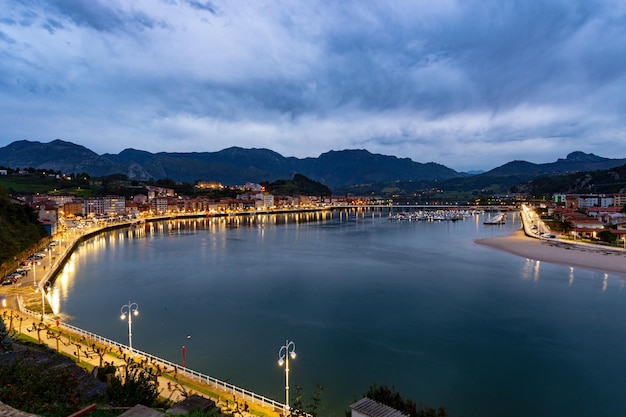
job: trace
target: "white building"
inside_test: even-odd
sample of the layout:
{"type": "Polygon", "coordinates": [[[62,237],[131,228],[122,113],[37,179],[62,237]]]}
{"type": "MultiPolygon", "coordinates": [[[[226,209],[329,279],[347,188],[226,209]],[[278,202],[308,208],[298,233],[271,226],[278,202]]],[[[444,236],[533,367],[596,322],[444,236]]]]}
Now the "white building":
{"type": "Polygon", "coordinates": [[[83,204],[83,210],[82,214],[86,217],[104,215],[104,200],[101,198],[85,198],[83,204]]]}
{"type": "Polygon", "coordinates": [[[614,199],[612,195],[610,196],[602,194],[593,194],[589,195],[582,195],[578,196],[578,208],[599,207],[608,207],[613,205],[614,199]]]}
{"type": "Polygon", "coordinates": [[[168,199],[163,197],[159,197],[152,200],[152,211],[156,214],[166,214],[168,210],[168,199]]]}
{"type": "Polygon", "coordinates": [[[616,194],[612,197],[614,197],[614,205],[620,207],[624,207],[626,204],[626,194],[616,194]]]}
{"type": "Polygon", "coordinates": [[[262,195],[263,207],[268,208],[274,207],[275,204],[273,195],[269,193],[262,193],[262,195]]]}
{"type": "Polygon", "coordinates": [[[121,215],[126,213],[126,203],[124,197],[116,196],[107,196],[103,198],[103,211],[105,215],[121,215]]]}

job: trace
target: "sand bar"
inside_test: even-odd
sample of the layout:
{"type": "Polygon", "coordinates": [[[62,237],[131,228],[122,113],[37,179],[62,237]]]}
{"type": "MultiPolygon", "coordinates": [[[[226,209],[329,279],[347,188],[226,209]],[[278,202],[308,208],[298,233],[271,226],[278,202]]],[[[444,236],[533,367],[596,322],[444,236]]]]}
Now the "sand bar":
{"type": "Polygon", "coordinates": [[[602,247],[598,245],[570,242],[554,239],[539,239],[527,236],[520,230],[510,235],[501,237],[477,239],[476,243],[501,250],[530,259],[589,269],[618,274],[626,278],[626,250],[602,247]]]}

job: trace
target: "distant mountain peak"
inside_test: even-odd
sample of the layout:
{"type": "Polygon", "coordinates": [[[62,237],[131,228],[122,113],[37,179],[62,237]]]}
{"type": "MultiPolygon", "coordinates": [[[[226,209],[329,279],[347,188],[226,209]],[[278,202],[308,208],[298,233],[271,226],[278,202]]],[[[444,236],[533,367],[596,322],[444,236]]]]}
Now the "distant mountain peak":
{"type": "MultiPolygon", "coordinates": [[[[580,151],[575,151],[568,154],[565,161],[572,162],[600,162],[605,161],[608,159],[596,155],[592,153],[588,154],[580,151]]],[[[559,159],[559,161],[563,161],[563,159],[559,159]]]]}
{"type": "MultiPolygon", "coordinates": [[[[247,149],[235,146],[215,152],[165,152],[153,153],[128,147],[118,154],[107,154],[99,155],[85,147],[55,138],[49,143],[21,140],[0,148],[0,166],[44,168],[70,173],[87,173],[93,176],[101,176],[122,173],[135,180],[169,178],[177,181],[192,182],[201,179],[219,181],[227,185],[249,182],[270,182],[293,177],[297,173],[332,188],[402,181],[443,181],[451,179],[459,179],[469,176],[436,163],[418,163],[410,159],[370,152],[366,149],[331,150],[315,158],[284,157],[277,152],[264,148],[247,149]]],[[[626,159],[610,159],[577,151],[556,162],[540,164],[517,160],[467,179],[475,184],[482,181],[480,189],[489,187],[495,176],[497,181],[508,181],[508,186],[515,185],[514,181],[527,181],[539,175],[606,169],[624,164],[626,159]]]]}

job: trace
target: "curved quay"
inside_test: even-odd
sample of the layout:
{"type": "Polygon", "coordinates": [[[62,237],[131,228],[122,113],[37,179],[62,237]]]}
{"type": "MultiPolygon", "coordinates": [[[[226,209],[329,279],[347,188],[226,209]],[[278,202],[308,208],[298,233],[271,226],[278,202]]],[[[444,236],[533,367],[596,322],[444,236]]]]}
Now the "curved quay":
{"type": "MultiPolygon", "coordinates": [[[[77,358],[78,362],[87,361],[90,354],[94,367],[98,365],[98,352],[104,351],[113,363],[122,363],[131,359],[158,371],[159,387],[167,386],[167,390],[162,389],[161,393],[169,391],[169,398],[175,400],[183,399],[200,386],[206,390],[219,406],[231,412],[241,411],[241,406],[254,414],[277,416],[289,406],[271,399],[147,353],[133,349],[126,345],[100,336],[44,315],[53,311],[42,295],[45,286],[53,283],[63,270],[67,262],[80,244],[104,232],[131,227],[138,222],[128,220],[93,227],[65,240],[56,249],[62,251],[44,261],[43,270],[34,271],[33,287],[25,283],[13,289],[10,299],[5,296],[3,308],[8,303],[13,310],[6,310],[2,313],[6,321],[10,316],[11,326],[15,331],[19,320],[20,331],[37,332],[38,342],[48,344],[52,349],[63,350],[69,356],[77,358]],[[67,337],[71,341],[64,347],[59,345],[60,336],[67,337]],[[24,321],[23,315],[32,321],[31,328],[24,321]],[[37,284],[36,272],[43,273],[37,284]],[[37,305],[41,305],[41,312],[34,312],[37,305]],[[45,330],[46,337],[42,339],[40,332],[45,330]]],[[[344,210],[357,210],[366,208],[393,212],[395,209],[402,210],[422,206],[394,206],[386,205],[337,205],[313,208],[269,210],[228,214],[216,214],[200,213],[180,215],[155,216],[139,220],[146,223],[172,220],[202,218],[213,218],[267,214],[282,214],[344,210]]],[[[431,205],[423,207],[433,209],[437,207],[431,205]]],[[[440,208],[451,208],[449,205],[440,208]]]]}
{"type": "MultiPolygon", "coordinates": [[[[41,297],[42,312],[31,311],[26,306],[37,305],[41,291],[56,279],[73,253],[80,244],[104,232],[131,227],[136,221],[122,221],[117,223],[94,227],[81,233],[64,244],[61,253],[57,254],[54,260],[50,257],[44,261],[42,275],[37,284],[35,270],[32,287],[25,282],[14,289],[9,297],[4,296],[1,308],[11,306],[11,310],[7,309],[1,312],[5,321],[10,321],[10,328],[16,332],[19,323],[19,332],[26,334],[36,331],[38,341],[66,354],[77,358],[77,362],[93,360],[92,367],[102,363],[98,353],[103,351],[111,363],[122,365],[131,359],[158,372],[159,387],[168,387],[161,390],[162,395],[176,401],[184,399],[199,386],[205,387],[219,407],[231,412],[247,410],[253,414],[277,416],[285,409],[286,405],[264,396],[220,380],[128,346],[44,315],[51,310],[50,305],[44,305],[45,297],[41,297]],[[61,336],[69,338],[65,346],[58,344],[61,336]],[[45,337],[40,337],[43,330],[45,337]]],[[[154,222],[190,218],[213,217],[227,217],[229,214],[221,215],[193,214],[194,215],[162,216],[146,218],[144,222],[154,222]]],[[[329,210],[330,208],[318,209],[269,211],[250,213],[242,213],[237,215],[288,213],[329,210]]]]}
{"type": "MultiPolygon", "coordinates": [[[[51,307],[43,295],[44,288],[52,284],[61,273],[66,264],[80,244],[102,233],[114,230],[132,227],[137,221],[127,220],[92,227],[84,230],[57,245],[55,256],[48,256],[39,267],[34,266],[32,286],[27,284],[27,280],[11,289],[8,297],[0,295],[0,306],[4,320],[10,322],[10,328],[17,333],[19,324],[19,332],[31,337],[29,333],[36,332],[39,343],[46,344],[51,348],[92,366],[101,366],[104,357],[121,367],[131,359],[157,372],[161,395],[175,401],[182,400],[199,387],[203,388],[219,407],[231,413],[246,410],[252,414],[263,416],[280,416],[288,405],[150,354],[60,321],[55,317],[51,307]],[[67,337],[68,343],[59,343],[62,337],[67,337]],[[41,304],[41,313],[35,310],[41,304]],[[42,274],[39,279],[37,273],[42,274]]],[[[257,211],[228,214],[213,214],[201,213],[180,215],[155,216],[139,220],[142,224],[172,220],[203,218],[217,218],[266,214],[286,214],[369,208],[389,210],[391,206],[385,205],[360,206],[350,205],[337,205],[324,207],[257,211]]]]}

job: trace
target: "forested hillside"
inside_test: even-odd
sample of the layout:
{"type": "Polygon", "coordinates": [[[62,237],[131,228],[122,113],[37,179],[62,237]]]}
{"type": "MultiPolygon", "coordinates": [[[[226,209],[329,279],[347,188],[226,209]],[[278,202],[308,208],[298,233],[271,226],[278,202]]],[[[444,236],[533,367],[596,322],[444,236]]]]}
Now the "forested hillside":
{"type": "Polygon", "coordinates": [[[41,239],[48,234],[37,219],[37,214],[30,207],[15,203],[11,201],[6,190],[0,187],[0,264],[12,259],[16,255],[34,245],[41,239]]]}
{"type": "Polygon", "coordinates": [[[558,175],[541,177],[525,183],[520,184],[512,189],[513,192],[522,192],[538,198],[546,198],[550,199],[553,194],[558,193],[576,193],[580,194],[589,193],[602,193],[606,194],[626,192],[626,165],[592,172],[579,172],[567,175],[558,175]]]}
{"type": "Polygon", "coordinates": [[[262,184],[268,192],[281,195],[297,195],[322,196],[328,196],[332,195],[331,190],[323,184],[312,180],[300,174],[295,174],[292,180],[279,180],[272,183],[262,183],[262,184]]]}

